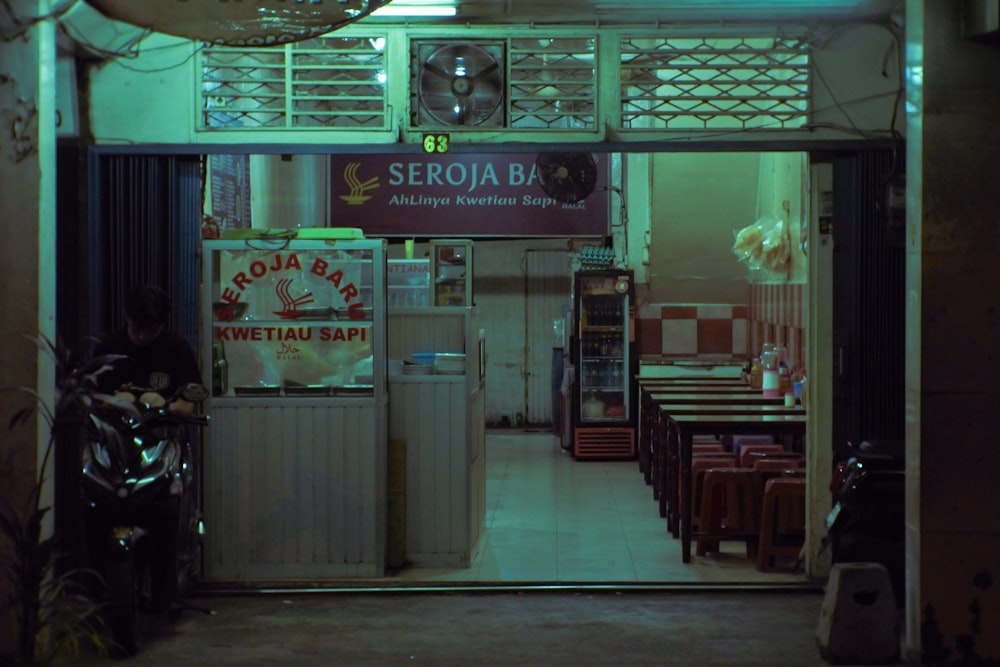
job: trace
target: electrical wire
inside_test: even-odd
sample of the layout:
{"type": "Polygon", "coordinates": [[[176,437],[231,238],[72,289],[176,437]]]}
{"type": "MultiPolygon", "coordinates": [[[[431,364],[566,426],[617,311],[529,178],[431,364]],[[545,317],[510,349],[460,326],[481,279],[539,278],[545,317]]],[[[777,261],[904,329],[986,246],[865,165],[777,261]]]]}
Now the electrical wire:
{"type": "Polygon", "coordinates": [[[43,15],[27,17],[22,17],[18,16],[11,4],[10,0],[0,0],[0,5],[16,27],[21,28],[11,35],[4,34],[0,34],[0,41],[7,42],[12,42],[17,39],[21,38],[33,27],[39,23],[51,19],[59,19],[77,4],[81,0],[69,0],[63,5],[43,15]]]}

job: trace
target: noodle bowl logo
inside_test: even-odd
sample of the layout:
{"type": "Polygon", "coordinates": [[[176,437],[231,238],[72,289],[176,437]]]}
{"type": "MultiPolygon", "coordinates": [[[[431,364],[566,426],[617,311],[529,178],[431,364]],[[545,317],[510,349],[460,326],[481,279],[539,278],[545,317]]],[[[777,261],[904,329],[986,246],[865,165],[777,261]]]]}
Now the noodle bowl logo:
{"type": "Polygon", "coordinates": [[[295,319],[303,314],[298,307],[314,302],[314,297],[312,293],[308,291],[297,297],[292,297],[290,288],[292,283],[292,279],[283,279],[278,281],[275,290],[283,308],[279,311],[273,311],[282,319],[295,319]]]}
{"type": "Polygon", "coordinates": [[[343,174],[344,180],[350,189],[349,195],[341,195],[340,198],[349,205],[359,205],[371,199],[371,195],[364,194],[369,190],[380,187],[379,178],[375,176],[363,181],[359,180],[357,173],[360,163],[356,162],[351,162],[346,165],[343,174]]]}

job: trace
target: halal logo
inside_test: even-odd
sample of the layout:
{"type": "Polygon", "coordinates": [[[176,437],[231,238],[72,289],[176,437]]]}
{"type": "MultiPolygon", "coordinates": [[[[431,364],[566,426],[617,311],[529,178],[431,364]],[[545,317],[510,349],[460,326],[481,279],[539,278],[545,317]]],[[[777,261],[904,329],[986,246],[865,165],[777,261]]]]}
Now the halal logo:
{"type": "Polygon", "coordinates": [[[292,283],[292,279],[283,279],[278,281],[275,290],[278,297],[282,305],[282,310],[273,312],[282,319],[295,319],[299,317],[304,313],[298,307],[314,302],[314,295],[309,291],[297,297],[292,297],[290,287],[292,283]]]}
{"type": "Polygon", "coordinates": [[[350,188],[350,193],[347,195],[342,195],[339,197],[349,205],[359,205],[371,199],[371,195],[364,194],[369,190],[380,187],[379,178],[376,176],[364,181],[359,180],[357,173],[360,163],[356,162],[352,162],[346,165],[343,174],[344,180],[350,188]]]}

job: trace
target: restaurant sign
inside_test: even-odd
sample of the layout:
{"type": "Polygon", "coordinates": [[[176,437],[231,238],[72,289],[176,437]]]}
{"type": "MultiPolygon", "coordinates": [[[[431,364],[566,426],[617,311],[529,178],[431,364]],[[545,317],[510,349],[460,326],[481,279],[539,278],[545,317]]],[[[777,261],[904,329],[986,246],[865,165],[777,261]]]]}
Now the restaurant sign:
{"type": "Polygon", "coordinates": [[[371,325],[372,315],[371,262],[358,259],[332,248],[323,250],[224,250],[219,253],[218,301],[213,304],[215,342],[223,344],[229,364],[229,382],[236,387],[253,387],[261,383],[272,385],[315,385],[338,386],[352,383],[359,363],[369,368],[372,355],[371,325]],[[245,302],[245,310],[236,309],[245,302]]]}
{"type": "Polygon", "coordinates": [[[576,203],[564,203],[546,194],[540,185],[535,164],[536,154],[515,154],[331,155],[331,227],[360,227],[367,236],[455,236],[460,237],[503,236],[606,236],[609,228],[608,181],[608,159],[595,153],[599,173],[594,192],[576,203]]]}

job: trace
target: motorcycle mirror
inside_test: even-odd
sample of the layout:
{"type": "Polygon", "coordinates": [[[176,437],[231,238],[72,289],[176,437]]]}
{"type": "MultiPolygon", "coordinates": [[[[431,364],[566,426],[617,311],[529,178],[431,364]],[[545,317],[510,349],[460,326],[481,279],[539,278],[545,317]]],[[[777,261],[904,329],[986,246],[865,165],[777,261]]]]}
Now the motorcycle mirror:
{"type": "Polygon", "coordinates": [[[181,388],[180,395],[183,399],[189,402],[195,403],[203,401],[209,397],[209,391],[205,386],[197,383],[188,383],[181,388]]]}

